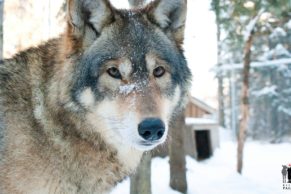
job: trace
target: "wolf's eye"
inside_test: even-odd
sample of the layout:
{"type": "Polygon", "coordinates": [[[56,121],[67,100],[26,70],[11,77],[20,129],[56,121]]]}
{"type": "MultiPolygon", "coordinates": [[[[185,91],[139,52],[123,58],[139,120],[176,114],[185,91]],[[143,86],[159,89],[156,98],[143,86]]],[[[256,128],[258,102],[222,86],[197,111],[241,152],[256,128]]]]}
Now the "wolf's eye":
{"type": "Polygon", "coordinates": [[[153,70],[153,75],[158,78],[163,76],[164,75],[166,71],[164,67],[160,66],[156,68],[153,70]]]}
{"type": "Polygon", "coordinates": [[[122,77],[119,71],[116,67],[112,67],[108,69],[107,68],[107,73],[112,77],[116,79],[122,79],[122,77]]]}

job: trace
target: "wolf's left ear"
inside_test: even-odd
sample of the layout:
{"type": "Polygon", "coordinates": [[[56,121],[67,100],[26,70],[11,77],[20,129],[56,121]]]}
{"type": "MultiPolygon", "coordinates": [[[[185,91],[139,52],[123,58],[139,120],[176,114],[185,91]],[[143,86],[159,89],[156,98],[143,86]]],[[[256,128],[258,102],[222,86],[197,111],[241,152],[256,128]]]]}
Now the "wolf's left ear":
{"type": "Polygon", "coordinates": [[[167,32],[172,34],[178,45],[182,45],[184,38],[184,33],[185,25],[187,10],[187,0],[157,0],[153,2],[147,7],[148,15],[149,19],[160,27],[167,32]]]}

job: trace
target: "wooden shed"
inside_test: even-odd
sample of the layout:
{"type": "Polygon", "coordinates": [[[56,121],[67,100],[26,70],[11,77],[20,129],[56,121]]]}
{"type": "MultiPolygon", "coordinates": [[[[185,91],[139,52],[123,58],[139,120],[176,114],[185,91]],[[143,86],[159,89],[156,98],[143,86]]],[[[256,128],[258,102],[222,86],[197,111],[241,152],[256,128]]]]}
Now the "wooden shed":
{"type": "Polygon", "coordinates": [[[185,152],[189,155],[195,158],[200,160],[209,158],[213,153],[215,149],[219,147],[219,127],[218,123],[216,119],[216,110],[199,99],[194,97],[190,97],[189,102],[186,108],[185,113],[185,127],[184,140],[185,152]]]}
{"type": "Polygon", "coordinates": [[[216,110],[205,103],[197,98],[190,96],[189,99],[189,101],[186,107],[185,113],[185,117],[189,117],[200,118],[205,117],[207,115],[211,115],[209,116],[216,114],[216,110]]]}

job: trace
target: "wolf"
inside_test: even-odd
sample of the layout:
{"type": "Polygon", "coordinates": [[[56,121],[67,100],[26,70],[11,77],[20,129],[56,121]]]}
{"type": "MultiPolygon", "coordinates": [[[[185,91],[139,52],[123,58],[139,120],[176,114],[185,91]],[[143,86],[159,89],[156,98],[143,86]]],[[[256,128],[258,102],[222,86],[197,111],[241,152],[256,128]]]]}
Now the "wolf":
{"type": "Polygon", "coordinates": [[[3,126],[1,130],[0,194],[41,193],[76,194],[109,193],[114,186],[135,170],[144,151],[148,151],[163,143],[166,139],[169,126],[176,113],[182,110],[185,105],[191,77],[182,49],[186,15],[186,0],[156,0],[141,8],[122,10],[115,9],[108,0],[67,0],[67,10],[66,29],[62,35],[37,47],[30,48],[17,54],[12,58],[4,60],[0,66],[0,95],[3,126]]]}

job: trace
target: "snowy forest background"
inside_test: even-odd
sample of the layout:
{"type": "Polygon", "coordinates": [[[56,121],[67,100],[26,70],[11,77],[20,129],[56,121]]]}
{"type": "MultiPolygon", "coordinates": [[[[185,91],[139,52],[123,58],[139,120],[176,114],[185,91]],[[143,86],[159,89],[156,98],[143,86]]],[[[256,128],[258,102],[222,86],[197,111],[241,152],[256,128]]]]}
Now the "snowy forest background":
{"type": "Polygon", "coordinates": [[[238,128],[237,124],[240,117],[239,110],[242,81],[242,65],[244,62],[244,50],[248,33],[252,33],[253,39],[251,47],[251,68],[249,73],[250,85],[249,91],[250,113],[250,117],[248,135],[256,139],[268,139],[275,142],[280,142],[287,136],[291,136],[291,48],[291,1],[287,0],[259,0],[253,1],[217,0],[212,0],[212,8],[215,12],[217,17],[219,49],[218,60],[217,76],[220,81],[219,88],[221,96],[224,96],[220,102],[222,111],[221,115],[226,114],[225,121],[222,119],[220,123],[229,127],[238,128]],[[227,118],[233,118],[232,120],[227,118]]]}
{"type": "MultiPolygon", "coordinates": [[[[186,28],[185,51],[188,62],[194,76],[191,94],[214,106],[217,110],[217,121],[221,127],[220,134],[221,146],[214,154],[212,158],[205,161],[198,161],[187,156],[186,161],[188,193],[271,193],[282,193],[281,166],[291,162],[291,158],[286,153],[290,152],[291,144],[291,0],[188,0],[188,15],[186,28]],[[247,122],[246,135],[248,140],[244,152],[244,170],[242,174],[236,173],[237,141],[240,136],[241,122],[247,122]],[[245,79],[248,78],[247,96],[243,96],[245,79]],[[242,113],[245,109],[249,113],[246,118],[242,113]],[[202,15],[201,9],[207,14],[202,15]],[[203,41],[201,34],[205,34],[203,41]]],[[[19,51],[61,34],[65,26],[64,1],[50,0],[46,1],[32,0],[6,0],[0,2],[4,7],[3,31],[4,35],[3,54],[5,59],[12,56],[19,51]]],[[[169,159],[154,158],[151,165],[152,173],[152,193],[178,193],[169,187],[169,159]]],[[[129,178],[114,190],[114,194],[129,193],[129,178]]],[[[122,8],[129,8],[128,0],[112,0],[113,5],[122,8]]]]}

